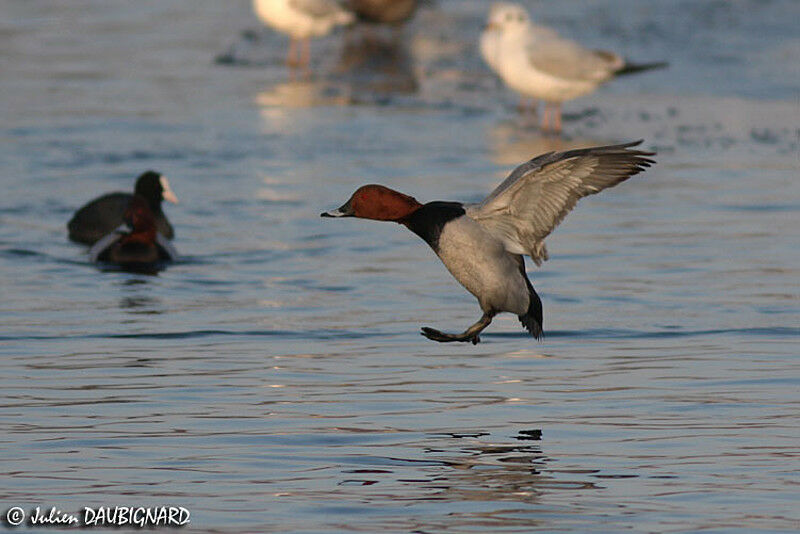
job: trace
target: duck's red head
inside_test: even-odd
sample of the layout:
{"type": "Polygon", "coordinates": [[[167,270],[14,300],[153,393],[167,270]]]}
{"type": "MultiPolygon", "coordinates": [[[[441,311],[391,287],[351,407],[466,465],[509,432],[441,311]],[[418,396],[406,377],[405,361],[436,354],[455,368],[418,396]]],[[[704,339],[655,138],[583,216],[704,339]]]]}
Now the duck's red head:
{"type": "Polygon", "coordinates": [[[129,204],[124,214],[124,220],[132,229],[131,233],[124,237],[122,241],[126,243],[134,243],[132,242],[147,244],[155,242],[157,229],[153,213],[145,199],[139,195],[134,195],[129,204]]]}
{"type": "Polygon", "coordinates": [[[423,205],[410,196],[398,192],[381,185],[371,184],[363,186],[356,190],[348,201],[338,209],[322,213],[322,217],[355,217],[376,220],[401,222],[423,205]]]}

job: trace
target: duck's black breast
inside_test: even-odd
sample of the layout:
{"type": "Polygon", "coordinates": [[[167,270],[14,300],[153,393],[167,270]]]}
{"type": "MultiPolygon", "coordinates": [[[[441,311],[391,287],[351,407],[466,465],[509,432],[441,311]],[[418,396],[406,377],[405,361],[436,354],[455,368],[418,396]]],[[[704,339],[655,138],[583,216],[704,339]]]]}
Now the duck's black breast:
{"type": "Polygon", "coordinates": [[[429,244],[434,251],[438,252],[439,246],[439,240],[442,230],[447,223],[466,214],[463,204],[456,202],[434,201],[424,205],[402,221],[411,231],[418,235],[429,244]]]}
{"type": "Polygon", "coordinates": [[[163,252],[155,243],[117,243],[115,246],[111,247],[106,256],[105,261],[122,265],[131,264],[150,264],[165,260],[163,252]]]}
{"type": "MultiPolygon", "coordinates": [[[[118,192],[106,194],[93,200],[77,210],[67,225],[70,240],[91,245],[114,230],[124,222],[124,214],[133,197],[131,193],[118,192]]],[[[169,239],[174,238],[174,230],[159,207],[154,213],[156,226],[159,232],[169,239]]]]}

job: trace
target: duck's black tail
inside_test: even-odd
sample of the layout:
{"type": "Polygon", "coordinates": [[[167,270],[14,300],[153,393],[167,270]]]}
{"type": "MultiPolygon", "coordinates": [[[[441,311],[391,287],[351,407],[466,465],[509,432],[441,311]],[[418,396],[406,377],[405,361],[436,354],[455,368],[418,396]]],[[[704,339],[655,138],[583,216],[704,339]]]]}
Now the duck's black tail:
{"type": "Polygon", "coordinates": [[[639,64],[626,62],[622,68],[614,73],[617,76],[627,75],[650,70],[665,68],[669,66],[668,62],[639,63],[639,64]]]}
{"type": "Polygon", "coordinates": [[[523,315],[518,316],[521,323],[537,340],[541,340],[543,336],[543,309],[541,300],[530,282],[528,281],[528,287],[530,303],[527,312],[523,315]]]}

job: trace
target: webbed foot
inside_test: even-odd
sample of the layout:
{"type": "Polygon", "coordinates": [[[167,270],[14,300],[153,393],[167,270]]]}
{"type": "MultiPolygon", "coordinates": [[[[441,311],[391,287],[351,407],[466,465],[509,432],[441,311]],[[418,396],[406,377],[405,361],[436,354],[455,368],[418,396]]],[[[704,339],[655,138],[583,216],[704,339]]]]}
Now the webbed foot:
{"type": "Polygon", "coordinates": [[[429,339],[439,342],[471,342],[475,345],[480,342],[480,338],[477,333],[473,334],[464,333],[457,335],[445,333],[433,328],[427,327],[422,327],[421,334],[429,339]]]}

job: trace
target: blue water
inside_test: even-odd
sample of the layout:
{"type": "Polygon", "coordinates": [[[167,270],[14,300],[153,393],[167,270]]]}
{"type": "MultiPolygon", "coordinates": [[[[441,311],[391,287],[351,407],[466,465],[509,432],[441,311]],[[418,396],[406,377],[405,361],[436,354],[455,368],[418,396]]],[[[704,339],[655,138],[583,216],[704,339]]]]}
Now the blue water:
{"type": "Polygon", "coordinates": [[[669,59],[669,69],[613,82],[589,97],[567,104],[564,138],[544,137],[514,114],[515,96],[504,91],[476,57],[475,43],[489,3],[442,0],[417,15],[388,69],[377,69],[359,47],[343,50],[341,34],[314,42],[314,77],[292,79],[282,64],[286,40],[260,28],[245,2],[46,0],[0,3],[0,410],[0,492],[3,508],[44,506],[77,513],[85,506],[184,506],[190,510],[192,532],[266,532],[795,531],[797,527],[800,264],[800,132],[798,3],[790,1],[681,2],[581,1],[530,5],[534,17],[594,46],[611,48],[639,61],[669,59]],[[418,335],[420,325],[458,332],[480,316],[479,308],[416,236],[393,224],[318,218],[364,183],[382,183],[426,200],[478,201],[518,163],[543,152],[640,138],[659,152],[657,166],[614,189],[584,200],[548,240],[552,260],[527,269],[545,305],[545,341],[532,340],[511,315],[497,317],[477,346],[435,344],[418,335]],[[83,247],[67,242],[65,224],[74,210],[100,192],[130,189],[137,174],[151,167],[165,174],[182,203],[167,206],[181,260],[156,276],[101,270],[89,263],[83,247]]]}

